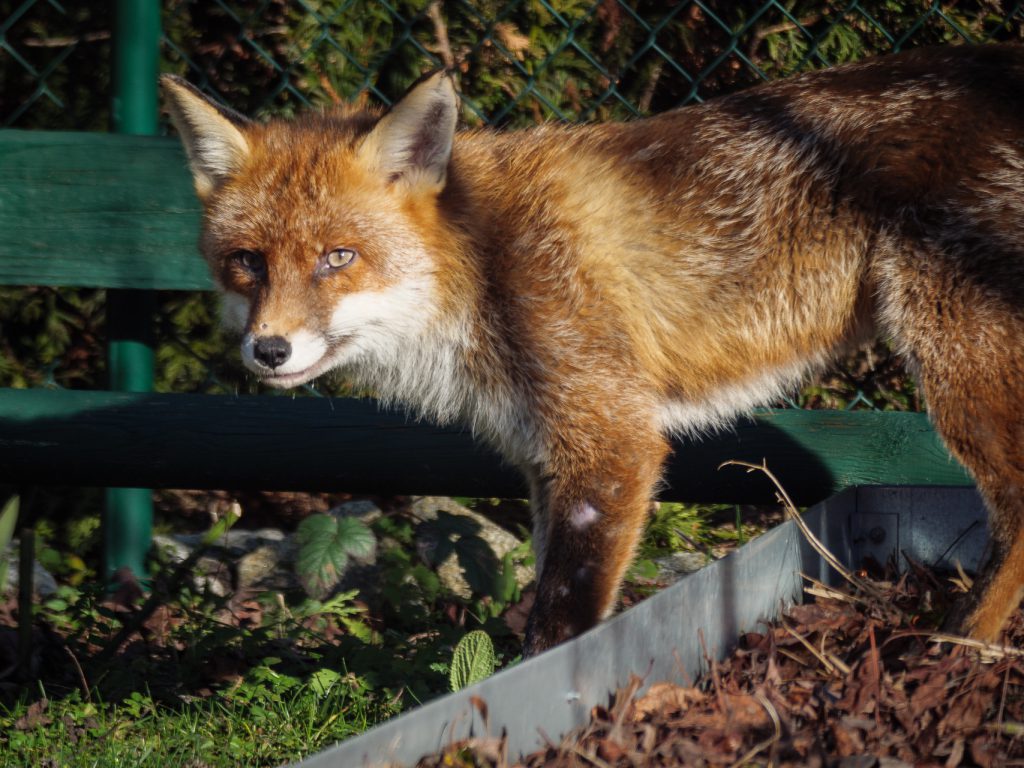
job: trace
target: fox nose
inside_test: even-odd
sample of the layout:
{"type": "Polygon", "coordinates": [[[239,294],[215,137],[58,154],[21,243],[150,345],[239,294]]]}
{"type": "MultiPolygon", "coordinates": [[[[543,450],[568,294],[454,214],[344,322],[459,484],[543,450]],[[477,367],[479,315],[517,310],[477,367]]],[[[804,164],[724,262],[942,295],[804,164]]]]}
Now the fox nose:
{"type": "Polygon", "coordinates": [[[292,350],[290,342],[282,336],[269,336],[256,339],[253,351],[254,357],[261,363],[270,368],[276,368],[283,364],[289,359],[292,350]]]}

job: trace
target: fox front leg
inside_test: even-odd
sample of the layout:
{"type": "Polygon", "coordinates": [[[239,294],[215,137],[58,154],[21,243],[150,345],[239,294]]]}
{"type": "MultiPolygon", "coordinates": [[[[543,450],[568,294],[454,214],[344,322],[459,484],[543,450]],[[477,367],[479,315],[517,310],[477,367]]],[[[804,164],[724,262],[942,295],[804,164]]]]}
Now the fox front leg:
{"type": "Polygon", "coordinates": [[[668,448],[659,435],[645,444],[633,442],[615,456],[605,455],[590,471],[577,473],[571,476],[551,474],[535,482],[533,495],[535,539],[538,543],[538,582],[536,598],[528,620],[524,645],[524,656],[534,655],[586,631],[608,615],[614,607],[623,575],[632,560],[668,448]]]}

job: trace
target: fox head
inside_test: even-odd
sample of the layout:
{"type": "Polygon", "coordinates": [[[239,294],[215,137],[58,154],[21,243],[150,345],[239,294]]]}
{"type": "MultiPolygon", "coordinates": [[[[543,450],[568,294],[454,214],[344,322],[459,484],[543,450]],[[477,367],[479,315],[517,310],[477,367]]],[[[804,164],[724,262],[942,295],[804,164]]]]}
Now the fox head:
{"type": "Polygon", "coordinates": [[[438,198],[445,186],[458,112],[458,100],[451,79],[441,72],[423,78],[385,114],[353,109],[306,116],[298,120],[256,123],[211,101],[179,77],[163,76],[162,84],[171,118],[182,139],[204,213],[200,247],[224,296],[224,322],[242,333],[241,351],[245,365],[268,383],[282,388],[301,384],[333,368],[357,362],[363,356],[384,355],[399,342],[407,342],[428,326],[438,300],[436,248],[430,242],[438,214],[438,198]]]}

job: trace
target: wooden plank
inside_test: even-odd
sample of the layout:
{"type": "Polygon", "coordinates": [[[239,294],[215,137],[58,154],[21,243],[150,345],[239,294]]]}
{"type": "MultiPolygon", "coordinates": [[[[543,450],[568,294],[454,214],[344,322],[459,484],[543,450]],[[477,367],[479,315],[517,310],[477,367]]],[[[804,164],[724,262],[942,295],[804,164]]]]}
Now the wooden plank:
{"type": "MultiPolygon", "coordinates": [[[[0,481],[52,485],[123,486],[289,490],[342,490],[356,493],[405,494],[433,493],[521,498],[526,493],[518,474],[464,432],[414,422],[402,414],[380,410],[375,402],[343,399],[128,393],[0,389],[0,481]]],[[[969,477],[945,452],[923,414],[784,410],[764,412],[737,424],[735,430],[698,442],[678,442],[666,473],[665,499],[717,502],[771,502],[775,494],[765,478],[734,468],[716,469],[725,459],[766,460],[799,504],[809,504],[849,485],[868,484],[970,485],[969,477]]]]}
{"type": "MultiPolygon", "coordinates": [[[[6,391],[0,399],[0,478],[54,484],[303,489],[340,489],[358,492],[437,492],[508,496],[523,493],[519,477],[461,432],[411,424],[401,415],[378,412],[376,405],[351,401],[115,394],[111,393],[6,391]]],[[[97,134],[5,130],[0,139],[0,284],[41,284],[119,288],[210,289],[212,284],[196,248],[200,212],[177,140],[97,134]]],[[[725,459],[766,460],[799,500],[806,504],[849,485],[868,483],[968,484],[964,470],[950,460],[922,414],[774,411],[737,425],[735,431],[697,443],[677,443],[668,471],[666,497],[713,501],[771,500],[772,492],[765,479],[716,466],[725,459]]]]}
{"type": "Polygon", "coordinates": [[[80,286],[116,288],[208,290],[213,285],[197,249],[201,210],[192,188],[184,155],[177,140],[168,138],[85,133],[3,130],[0,139],[0,284],[80,286]]]}
{"type": "Polygon", "coordinates": [[[675,455],[667,469],[665,498],[744,503],[774,500],[774,490],[762,472],[747,476],[740,467],[717,468],[723,461],[734,459],[757,463],[766,462],[798,504],[809,505],[854,485],[920,485],[965,486],[974,484],[961,465],[949,456],[924,413],[815,411],[782,409],[759,411],[754,418],[741,420],[732,431],[698,442],[677,442],[675,455]]]}

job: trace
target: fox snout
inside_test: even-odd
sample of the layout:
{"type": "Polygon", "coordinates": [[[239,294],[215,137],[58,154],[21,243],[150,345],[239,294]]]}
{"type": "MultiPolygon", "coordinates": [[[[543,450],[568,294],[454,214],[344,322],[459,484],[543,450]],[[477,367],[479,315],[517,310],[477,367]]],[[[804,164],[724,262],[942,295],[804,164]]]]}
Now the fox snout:
{"type": "Polygon", "coordinates": [[[270,326],[246,331],[241,341],[241,356],[246,366],[268,385],[278,388],[285,388],[303,384],[322,374],[339,363],[340,359],[333,353],[324,337],[310,328],[297,328],[285,334],[270,326]]]}
{"type": "Polygon", "coordinates": [[[253,340],[253,357],[260,364],[271,369],[276,369],[288,361],[292,353],[292,345],[285,337],[278,335],[266,337],[258,337],[253,340]]]}

